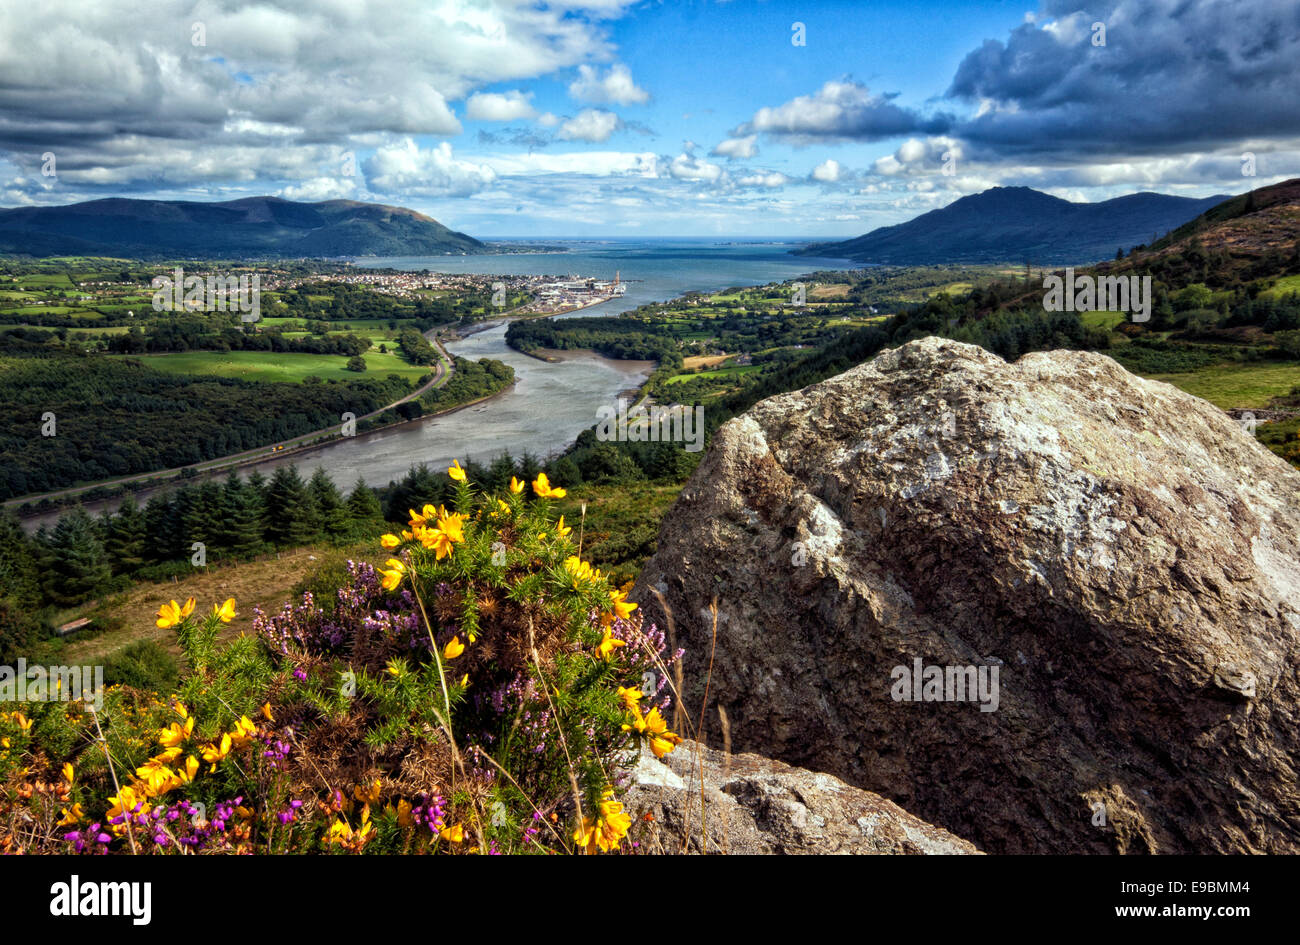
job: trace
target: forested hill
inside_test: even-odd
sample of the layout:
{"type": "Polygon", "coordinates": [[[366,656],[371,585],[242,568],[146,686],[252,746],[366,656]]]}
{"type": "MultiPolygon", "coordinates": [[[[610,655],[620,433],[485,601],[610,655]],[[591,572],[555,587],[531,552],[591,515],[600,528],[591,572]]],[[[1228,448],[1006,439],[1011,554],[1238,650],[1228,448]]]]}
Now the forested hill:
{"type": "Polygon", "coordinates": [[[427,255],[451,253],[471,254],[489,251],[486,245],[463,233],[455,232],[428,216],[403,208],[345,200],[303,203],[266,196],[223,202],[162,201],[114,198],[53,207],[27,207],[0,211],[0,252],[40,256],[63,255],[104,255],[154,259],[179,257],[230,258],[264,257],[307,258],[372,255],[427,255]]]}
{"type": "Polygon", "coordinates": [[[997,187],[963,198],[901,224],[879,228],[859,237],[841,242],[816,244],[799,251],[804,254],[845,257],[872,263],[918,265],[939,263],[1032,262],[1039,265],[1096,262],[1116,256],[1117,250],[1147,244],[1226,199],[1223,195],[1197,199],[1142,192],[1096,203],[1074,203],[1025,187],[997,187]]]}

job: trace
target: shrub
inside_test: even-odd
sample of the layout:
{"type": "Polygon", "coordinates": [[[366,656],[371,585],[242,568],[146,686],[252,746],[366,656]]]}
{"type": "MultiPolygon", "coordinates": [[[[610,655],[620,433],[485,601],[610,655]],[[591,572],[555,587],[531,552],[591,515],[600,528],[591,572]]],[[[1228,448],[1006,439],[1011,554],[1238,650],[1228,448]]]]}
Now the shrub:
{"type": "Polygon", "coordinates": [[[108,685],[129,686],[137,689],[169,694],[176,687],[179,676],[179,668],[176,660],[165,648],[153,641],[139,641],[108,657],[104,664],[104,682],[108,685]]]}
{"type": "MultiPolygon", "coordinates": [[[[669,668],[681,654],[664,654],[664,637],[579,552],[562,517],[553,520],[550,501],[565,494],[539,473],[528,502],[517,479],[500,495],[477,493],[454,463],[452,507],[410,509],[408,529],[380,540],[392,556],[381,569],[350,561],[331,608],[320,607],[314,589],[273,615],[256,612],[255,633],[217,645],[219,628],[236,614],[233,599],[199,617],[194,599],[160,607],[157,625],[175,630],[189,671],[165,699],[149,696],[135,683],[110,687],[99,706],[46,701],[0,717],[0,848],[66,852],[595,852],[625,849],[631,821],[617,799],[642,743],[661,758],[681,741],[667,726],[669,668]]],[[[156,655],[134,654],[142,677],[159,671],[156,655]]]]}

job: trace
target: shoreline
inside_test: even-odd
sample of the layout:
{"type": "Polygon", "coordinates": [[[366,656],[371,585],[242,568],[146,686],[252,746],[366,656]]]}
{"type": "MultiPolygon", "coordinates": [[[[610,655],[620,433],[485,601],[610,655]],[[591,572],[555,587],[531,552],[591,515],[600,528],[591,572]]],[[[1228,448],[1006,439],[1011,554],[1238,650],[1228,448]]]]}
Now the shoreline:
{"type": "Polygon", "coordinates": [[[505,315],[495,319],[477,322],[462,331],[457,331],[454,337],[449,337],[445,339],[452,342],[466,339],[472,335],[498,327],[515,321],[530,320],[567,315],[603,304],[621,296],[610,296],[595,300],[575,307],[548,313],[532,313],[513,315],[505,315]]]}

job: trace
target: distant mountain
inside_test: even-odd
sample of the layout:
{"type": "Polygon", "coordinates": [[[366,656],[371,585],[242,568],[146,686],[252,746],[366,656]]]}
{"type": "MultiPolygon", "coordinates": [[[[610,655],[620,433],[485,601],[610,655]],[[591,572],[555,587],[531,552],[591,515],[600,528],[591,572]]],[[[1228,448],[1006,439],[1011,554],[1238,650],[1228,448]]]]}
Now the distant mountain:
{"type": "Polygon", "coordinates": [[[465,234],[453,231],[428,216],[404,208],[346,200],[302,203],[267,196],[218,203],[111,198],[61,206],[0,210],[0,252],[35,255],[107,255],[150,258],[193,257],[324,257],[374,255],[421,255],[488,252],[486,245],[465,234]]]}
{"type": "Polygon", "coordinates": [[[1197,199],[1143,192],[1096,203],[1074,203],[1024,187],[996,187],[926,213],[906,223],[879,228],[857,238],[841,242],[815,244],[797,252],[804,255],[837,256],[873,263],[906,264],[1017,262],[1029,261],[1036,264],[1088,263],[1114,257],[1116,250],[1149,243],[1228,198],[1221,196],[1197,199]]]}

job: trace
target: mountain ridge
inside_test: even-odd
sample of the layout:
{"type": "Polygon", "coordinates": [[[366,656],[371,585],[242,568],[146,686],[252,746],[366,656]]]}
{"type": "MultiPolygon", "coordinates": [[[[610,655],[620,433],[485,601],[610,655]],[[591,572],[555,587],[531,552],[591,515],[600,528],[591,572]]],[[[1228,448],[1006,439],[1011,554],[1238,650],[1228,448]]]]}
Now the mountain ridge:
{"type": "Polygon", "coordinates": [[[402,207],[348,200],[332,200],[308,203],[271,196],[255,196],[220,202],[155,200],[114,197],[59,206],[0,209],[0,252],[39,256],[68,254],[133,256],[151,259],[182,256],[283,257],[325,257],[373,255],[413,255],[488,252],[488,246],[473,237],[451,229],[425,214],[402,207]]]}
{"type": "Polygon", "coordinates": [[[802,255],[839,256],[865,262],[905,265],[949,263],[1032,262],[1042,264],[1098,262],[1114,256],[1117,249],[1148,243],[1230,198],[1220,195],[1207,198],[1187,198],[1142,191],[1096,203],[1075,203],[1026,187],[994,187],[977,194],[967,195],[942,208],[934,209],[903,223],[881,227],[849,240],[816,243],[795,252],[802,255]]]}

